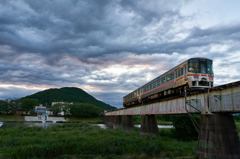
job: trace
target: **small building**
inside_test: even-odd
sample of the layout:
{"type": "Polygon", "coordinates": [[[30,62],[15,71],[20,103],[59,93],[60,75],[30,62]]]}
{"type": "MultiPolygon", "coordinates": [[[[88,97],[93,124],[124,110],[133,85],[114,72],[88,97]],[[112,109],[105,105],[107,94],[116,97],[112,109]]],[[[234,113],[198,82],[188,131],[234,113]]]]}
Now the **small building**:
{"type": "Polygon", "coordinates": [[[49,108],[44,107],[41,103],[39,106],[35,106],[34,112],[35,111],[37,113],[36,109],[37,110],[41,110],[46,111],[44,112],[50,114],[48,115],[53,115],[53,112],[49,110],[51,109],[49,108]]]}
{"type": "Polygon", "coordinates": [[[41,103],[39,106],[35,106],[35,110],[33,110],[37,113],[38,119],[38,120],[47,121],[48,119],[48,115],[51,115],[53,113],[49,110],[51,109],[49,108],[44,107],[41,103]]]}

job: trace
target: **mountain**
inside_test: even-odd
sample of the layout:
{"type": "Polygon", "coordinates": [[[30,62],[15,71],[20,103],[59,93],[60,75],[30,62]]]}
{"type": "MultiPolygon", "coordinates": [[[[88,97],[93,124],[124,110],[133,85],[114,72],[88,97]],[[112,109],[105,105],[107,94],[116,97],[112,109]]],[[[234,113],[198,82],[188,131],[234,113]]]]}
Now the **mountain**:
{"type": "Polygon", "coordinates": [[[98,100],[94,98],[94,97],[87,93],[83,90],[79,88],[73,87],[64,87],[59,89],[57,88],[53,88],[38,92],[32,95],[27,96],[22,98],[23,99],[27,98],[28,99],[38,99],[39,103],[47,106],[50,107],[52,102],[64,102],[83,103],[89,103],[97,106],[105,110],[113,110],[117,109],[117,108],[98,100]]]}

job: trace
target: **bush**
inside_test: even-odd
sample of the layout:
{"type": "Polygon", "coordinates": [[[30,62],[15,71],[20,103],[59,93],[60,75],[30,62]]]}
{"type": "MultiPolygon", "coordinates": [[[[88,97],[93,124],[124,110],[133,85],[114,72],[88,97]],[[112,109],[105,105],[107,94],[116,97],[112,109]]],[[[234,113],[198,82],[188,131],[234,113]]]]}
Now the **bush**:
{"type": "MultiPolygon", "coordinates": [[[[195,128],[188,114],[182,114],[180,115],[173,115],[172,114],[171,119],[175,128],[174,132],[174,136],[178,139],[185,140],[183,141],[197,140],[198,136],[198,133],[195,128]]],[[[195,119],[198,124],[200,124],[201,115],[195,114],[191,116],[195,119]]]]}
{"type": "Polygon", "coordinates": [[[101,112],[101,108],[98,107],[94,105],[86,103],[76,103],[72,105],[71,104],[70,112],[73,116],[78,117],[95,117],[99,116],[99,115],[101,112]]]}
{"type": "Polygon", "coordinates": [[[238,115],[233,115],[233,116],[236,121],[240,121],[240,114],[236,114],[238,115]]]}

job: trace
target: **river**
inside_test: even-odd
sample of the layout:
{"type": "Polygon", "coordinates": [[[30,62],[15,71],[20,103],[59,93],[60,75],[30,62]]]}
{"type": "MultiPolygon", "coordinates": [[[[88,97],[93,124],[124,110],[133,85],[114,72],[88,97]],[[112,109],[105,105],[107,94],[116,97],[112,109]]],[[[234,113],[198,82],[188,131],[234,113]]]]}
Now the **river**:
{"type": "MultiPolygon", "coordinates": [[[[0,128],[5,128],[12,127],[21,126],[30,127],[37,126],[45,128],[52,127],[55,125],[64,125],[61,123],[53,123],[49,122],[45,123],[46,122],[42,123],[28,123],[30,122],[26,123],[8,123],[0,122],[0,128]]],[[[98,126],[104,129],[105,129],[108,127],[104,124],[90,124],[93,126],[98,126]]],[[[173,126],[171,125],[158,125],[158,128],[173,128],[173,126]]],[[[133,125],[136,127],[140,127],[142,125],[133,125]]]]}

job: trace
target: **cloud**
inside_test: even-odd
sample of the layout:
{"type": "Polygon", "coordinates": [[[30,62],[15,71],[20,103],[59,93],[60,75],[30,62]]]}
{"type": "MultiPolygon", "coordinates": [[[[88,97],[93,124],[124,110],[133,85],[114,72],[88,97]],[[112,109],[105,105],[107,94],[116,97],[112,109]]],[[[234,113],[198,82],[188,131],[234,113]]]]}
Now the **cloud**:
{"type": "Polygon", "coordinates": [[[21,92],[18,96],[26,94],[28,89],[30,94],[35,91],[49,88],[69,86],[82,88],[97,98],[121,108],[122,96],[137,88],[189,58],[203,56],[214,60],[215,84],[223,84],[228,81],[238,80],[240,76],[239,71],[239,60],[240,21],[235,21],[231,23],[215,25],[209,25],[205,28],[193,21],[195,14],[183,15],[181,9],[193,2],[187,0],[177,1],[163,1],[151,0],[147,1],[113,0],[100,1],[96,0],[81,1],[71,0],[66,1],[46,0],[39,1],[25,0],[12,1],[2,0],[0,4],[0,85],[0,98],[15,96],[14,90],[21,92]],[[36,88],[32,91],[29,86],[36,88]]]}

